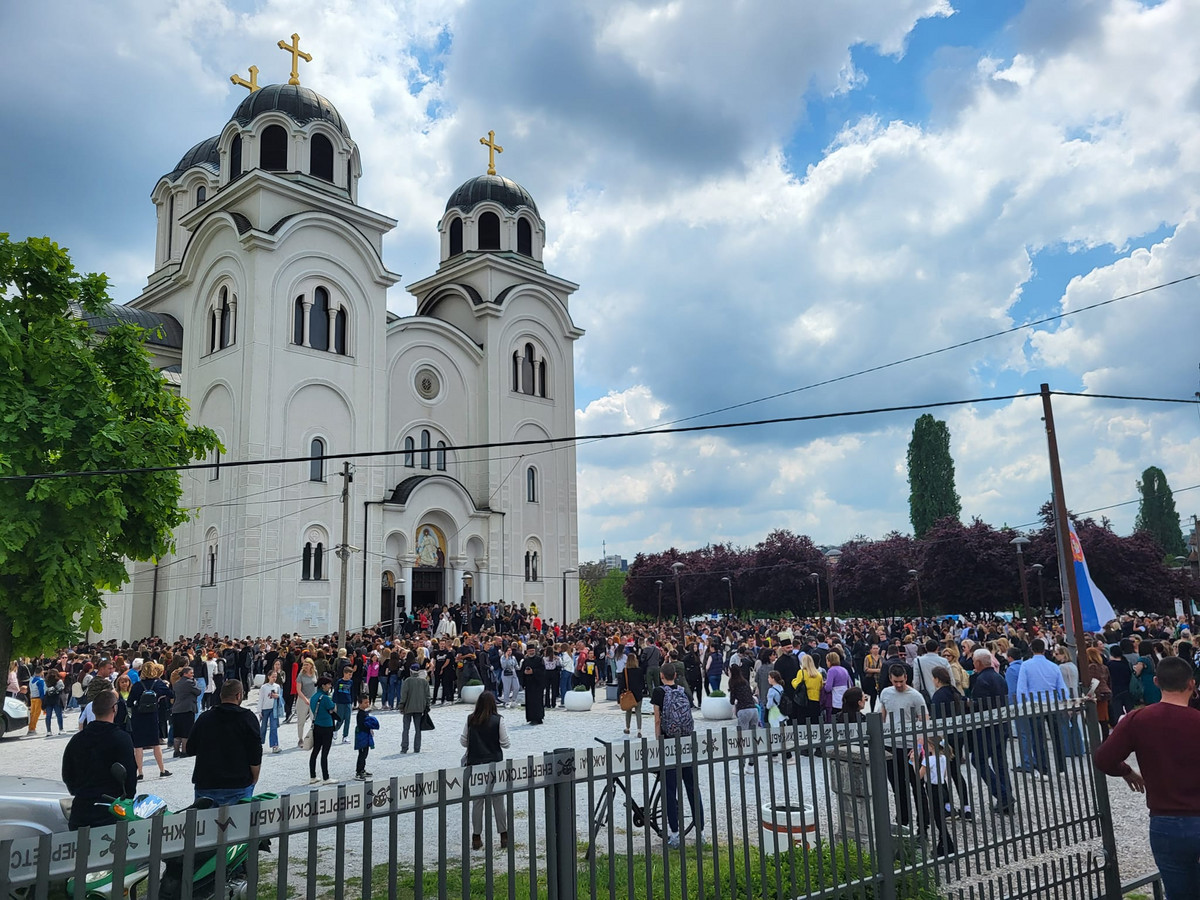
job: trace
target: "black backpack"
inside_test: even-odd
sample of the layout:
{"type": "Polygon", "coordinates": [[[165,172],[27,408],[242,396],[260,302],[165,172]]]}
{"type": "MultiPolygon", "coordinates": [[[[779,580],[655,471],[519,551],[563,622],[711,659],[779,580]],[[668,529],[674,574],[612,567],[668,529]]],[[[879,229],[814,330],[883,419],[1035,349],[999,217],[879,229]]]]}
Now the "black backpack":
{"type": "Polygon", "coordinates": [[[136,714],[156,714],[158,706],[158,698],[156,694],[149,685],[145,685],[143,692],[138,699],[135,710],[136,714]]]}

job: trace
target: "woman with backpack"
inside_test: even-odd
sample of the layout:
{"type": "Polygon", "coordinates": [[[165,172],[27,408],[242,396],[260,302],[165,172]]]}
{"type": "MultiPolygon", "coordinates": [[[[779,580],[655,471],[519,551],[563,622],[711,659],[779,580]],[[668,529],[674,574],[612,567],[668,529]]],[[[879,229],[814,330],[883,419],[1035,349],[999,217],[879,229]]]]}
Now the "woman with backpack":
{"type": "Polygon", "coordinates": [[[161,747],[160,714],[164,704],[173,701],[173,692],[169,685],[160,678],[163,668],[158,662],[150,661],[143,665],[141,679],[131,687],[128,702],[131,712],[131,729],[139,780],[143,779],[143,758],[145,749],[151,749],[161,777],[169,777],[172,773],[165,768],[161,747]]]}

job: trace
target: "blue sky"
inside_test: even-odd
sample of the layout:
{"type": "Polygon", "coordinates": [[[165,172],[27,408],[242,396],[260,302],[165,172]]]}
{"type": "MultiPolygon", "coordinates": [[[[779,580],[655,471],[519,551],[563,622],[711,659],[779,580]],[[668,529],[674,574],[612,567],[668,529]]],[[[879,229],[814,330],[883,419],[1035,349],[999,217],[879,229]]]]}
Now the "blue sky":
{"type": "MultiPolygon", "coordinates": [[[[394,312],[412,312],[405,286],[437,266],[436,221],[451,190],[485,165],[476,138],[493,128],[505,149],[499,169],[531,190],[548,227],[547,268],[581,284],[570,312],[588,334],[576,345],[576,415],[580,433],[645,428],[897,360],[1200,271],[1200,10],[1194,2],[1113,0],[856,0],[783,4],[772,13],[711,0],[550,3],[367,0],[345,4],[181,0],[151,5],[112,0],[81,6],[56,1],[0,6],[0,114],[9,126],[0,142],[0,231],[49,235],[72,249],[79,268],[109,272],[116,300],[136,297],[152,267],[154,220],[149,191],[191,145],[219,130],[243,95],[227,78],[256,63],[263,83],[286,79],[288,59],[273,45],[296,30],[314,57],[302,79],[339,106],[363,155],[360,202],[398,219],[384,258],[404,279],[388,298],[394,312]]],[[[774,527],[790,527],[824,543],[908,528],[904,453],[915,412],[673,438],[638,438],[579,449],[581,557],[652,550],[722,541],[753,544],[774,527]]],[[[711,417],[718,422],[1036,391],[1042,380],[1069,391],[1184,397],[1196,391],[1200,310],[1193,282],[953,352],[711,417]]],[[[1141,470],[1157,464],[1177,489],[1200,482],[1200,419],[1193,409],[1062,398],[1059,422],[1069,504],[1079,510],[1132,499],[1141,470]]],[[[965,515],[1009,523],[1032,521],[1049,490],[1038,403],[1020,400],[947,410],[965,515]]],[[[1129,530],[1135,508],[1113,510],[1117,529],[1129,530]]],[[[1199,491],[1180,494],[1180,513],[1196,508],[1199,491]]]]}

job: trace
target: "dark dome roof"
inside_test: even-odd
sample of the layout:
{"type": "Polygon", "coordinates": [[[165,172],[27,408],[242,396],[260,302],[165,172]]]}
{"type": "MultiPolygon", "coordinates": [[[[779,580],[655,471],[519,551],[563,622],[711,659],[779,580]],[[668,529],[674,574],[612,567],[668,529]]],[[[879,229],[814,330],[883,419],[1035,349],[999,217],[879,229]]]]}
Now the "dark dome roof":
{"type": "Polygon", "coordinates": [[[197,165],[203,165],[212,169],[215,173],[219,168],[219,136],[213,136],[202,141],[193,146],[180,160],[175,167],[166,177],[173,181],[186,171],[197,165]]]}
{"type": "Polygon", "coordinates": [[[349,140],[350,136],[348,127],[335,107],[325,98],[310,89],[298,85],[277,84],[266,86],[252,92],[241,102],[231,118],[244,126],[261,114],[274,110],[285,113],[296,123],[302,125],[314,120],[322,120],[333,125],[349,140]]]}
{"type": "Polygon", "coordinates": [[[527,190],[510,179],[495,175],[481,175],[470,179],[458,187],[452,194],[446,205],[446,212],[455,207],[467,213],[481,201],[490,200],[496,202],[512,212],[523,205],[538,214],[536,204],[527,190]]]}
{"type": "Polygon", "coordinates": [[[151,312],[116,303],[109,303],[104,306],[100,312],[94,313],[85,310],[77,304],[72,304],[73,311],[95,329],[105,333],[109,328],[124,324],[136,325],[147,330],[146,343],[174,348],[182,348],[184,335],[183,329],[178,320],[168,314],[151,312]]]}

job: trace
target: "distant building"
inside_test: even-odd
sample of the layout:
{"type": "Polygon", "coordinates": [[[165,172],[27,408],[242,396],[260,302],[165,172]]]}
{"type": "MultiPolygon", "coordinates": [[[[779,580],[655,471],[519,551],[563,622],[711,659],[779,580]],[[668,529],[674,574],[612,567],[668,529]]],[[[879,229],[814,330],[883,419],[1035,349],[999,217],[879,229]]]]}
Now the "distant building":
{"type": "Polygon", "coordinates": [[[601,564],[605,571],[614,571],[628,572],[628,561],[618,555],[608,555],[601,560],[601,564]]]}

